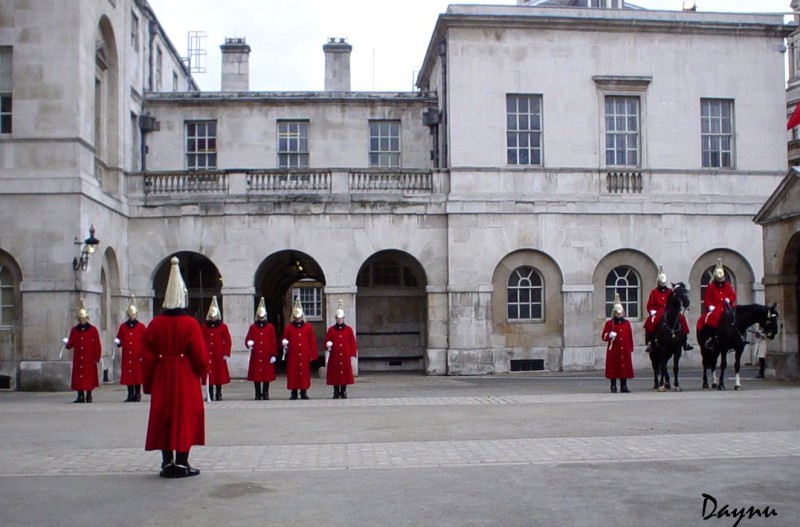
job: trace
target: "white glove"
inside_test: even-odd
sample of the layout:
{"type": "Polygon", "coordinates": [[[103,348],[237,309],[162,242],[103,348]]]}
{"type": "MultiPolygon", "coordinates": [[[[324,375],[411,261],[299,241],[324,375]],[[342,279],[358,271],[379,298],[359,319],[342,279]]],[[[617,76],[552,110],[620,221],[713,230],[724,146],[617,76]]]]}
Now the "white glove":
{"type": "Polygon", "coordinates": [[[709,306],[708,310],[710,311],[708,312],[713,312],[715,310],[715,306],[714,305],[710,305],[712,306],[709,306]]]}
{"type": "Polygon", "coordinates": [[[120,339],[116,338],[115,337],[114,342],[118,347],[119,345],[120,347],[121,343],[120,339]]]}
{"type": "Polygon", "coordinates": [[[650,313],[651,316],[655,316],[657,312],[656,310],[651,310],[650,313]]]}
{"type": "Polygon", "coordinates": [[[327,349],[329,350],[331,349],[333,344],[332,341],[327,341],[326,344],[327,349]]]}
{"type": "Polygon", "coordinates": [[[66,337],[62,339],[63,344],[66,345],[68,342],[68,338],[66,337]]]}
{"type": "Polygon", "coordinates": [[[725,298],[724,301],[726,304],[730,304],[730,300],[729,298],[725,298]]]}
{"type": "Polygon", "coordinates": [[[609,333],[609,337],[612,339],[616,338],[617,334],[617,333],[613,331],[609,333]]]}
{"type": "Polygon", "coordinates": [[[289,342],[288,339],[283,339],[282,342],[282,344],[284,348],[288,346],[289,342]]]}
{"type": "Polygon", "coordinates": [[[247,347],[252,349],[254,345],[254,341],[252,340],[248,340],[246,344],[247,344],[247,347]]]}
{"type": "Polygon", "coordinates": [[[226,363],[229,359],[229,356],[223,356],[223,359],[226,363]]]}
{"type": "Polygon", "coordinates": [[[276,362],[276,358],[277,357],[273,356],[270,359],[270,363],[273,364],[276,362]]]}

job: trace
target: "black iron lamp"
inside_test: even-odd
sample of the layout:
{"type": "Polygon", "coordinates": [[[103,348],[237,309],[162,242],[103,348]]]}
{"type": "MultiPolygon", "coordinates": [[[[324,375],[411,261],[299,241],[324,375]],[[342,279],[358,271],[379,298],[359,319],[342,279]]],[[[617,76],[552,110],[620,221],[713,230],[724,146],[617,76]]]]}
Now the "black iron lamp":
{"type": "Polygon", "coordinates": [[[96,247],[100,242],[95,236],[95,229],[93,225],[89,228],[89,237],[82,242],[76,237],[74,243],[76,245],[83,245],[81,249],[80,256],[73,259],[72,267],[76,271],[86,271],[88,267],[89,256],[94,253],[96,247]]]}

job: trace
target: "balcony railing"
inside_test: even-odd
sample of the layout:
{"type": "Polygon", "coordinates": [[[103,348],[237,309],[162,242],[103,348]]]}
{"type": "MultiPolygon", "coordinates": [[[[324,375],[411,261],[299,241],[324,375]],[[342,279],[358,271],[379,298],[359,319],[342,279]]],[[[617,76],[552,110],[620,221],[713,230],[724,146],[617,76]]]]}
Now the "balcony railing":
{"type": "Polygon", "coordinates": [[[643,180],[642,173],[637,171],[624,172],[620,171],[606,173],[606,191],[611,194],[625,193],[629,194],[636,193],[642,193],[643,185],[643,180]]]}
{"type": "Polygon", "coordinates": [[[432,182],[433,178],[430,171],[419,171],[415,172],[392,170],[387,169],[380,171],[350,171],[348,185],[351,192],[394,192],[398,191],[428,193],[432,192],[433,186],[432,182]]]}
{"type": "Polygon", "coordinates": [[[228,173],[221,172],[185,172],[153,173],[144,175],[144,195],[152,194],[156,195],[206,193],[219,195],[228,193],[228,173]]]}
{"type": "Polygon", "coordinates": [[[300,170],[287,172],[283,170],[270,170],[268,171],[255,171],[247,173],[247,189],[249,194],[298,192],[307,193],[329,193],[331,189],[331,170],[317,171],[300,170]]]}

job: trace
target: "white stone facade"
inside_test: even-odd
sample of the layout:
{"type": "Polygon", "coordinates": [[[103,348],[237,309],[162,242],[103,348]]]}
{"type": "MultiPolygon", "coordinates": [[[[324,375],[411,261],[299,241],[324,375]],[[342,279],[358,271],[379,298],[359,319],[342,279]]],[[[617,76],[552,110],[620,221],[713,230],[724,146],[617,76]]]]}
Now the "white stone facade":
{"type": "MultiPolygon", "coordinates": [[[[418,82],[419,91],[410,93],[298,92],[196,92],[175,51],[158,30],[150,40],[147,3],[133,0],[29,1],[0,6],[0,21],[14,21],[12,27],[0,27],[0,47],[13,49],[13,131],[0,135],[0,222],[0,263],[13,293],[13,321],[0,327],[0,371],[19,389],[64,388],[70,363],[59,357],[60,339],[73,320],[77,298],[84,297],[105,342],[103,369],[114,379],[111,343],[131,293],[141,300],[141,318],[147,321],[158,308],[163,268],[172,254],[183,256],[198,317],[212,294],[218,294],[234,340],[233,374],[243,375],[246,358],[243,339],[260,296],[266,296],[272,321],[282,325],[296,287],[318,288],[320,313],[312,322],[320,339],[340,299],[359,338],[362,369],[423,369],[431,375],[494,374],[518,369],[579,370],[604,367],[604,348],[599,336],[606,314],[606,280],[616,269],[629,268],[638,285],[635,366],[647,366],[641,317],[660,264],[672,280],[686,282],[692,291],[691,325],[699,311],[702,274],[720,258],[735,277],[740,302],[764,301],[762,236],[752,219],[786,173],[783,39],[791,30],[780,16],[512,6],[452,6],[438,19],[418,82]],[[528,165],[508,163],[508,96],[534,96],[540,101],[541,163],[528,165]],[[732,167],[702,167],[701,106],[710,99],[733,108],[732,167]],[[636,101],[636,161],[619,166],[607,163],[605,104],[609,97],[636,101]],[[533,268],[541,281],[538,316],[509,318],[509,280],[519,268],[533,268]],[[188,172],[187,123],[213,123],[213,170],[188,172]],[[398,167],[371,167],[371,124],[396,123],[398,167]],[[281,123],[306,123],[306,167],[281,169],[281,123]],[[87,271],[73,271],[70,264],[79,249],[71,240],[84,237],[93,223],[101,243],[87,271]],[[108,43],[111,67],[99,68],[95,45],[99,33],[108,43]],[[131,20],[136,13],[142,31],[139,52],[132,49],[131,20]],[[163,62],[158,89],[153,61],[160,42],[163,62]],[[179,75],[177,91],[163,83],[179,75]],[[153,118],[137,129],[139,115],[153,118]],[[19,37],[36,33],[38,44],[19,37]]],[[[699,365],[699,351],[685,360],[699,365]]]]}

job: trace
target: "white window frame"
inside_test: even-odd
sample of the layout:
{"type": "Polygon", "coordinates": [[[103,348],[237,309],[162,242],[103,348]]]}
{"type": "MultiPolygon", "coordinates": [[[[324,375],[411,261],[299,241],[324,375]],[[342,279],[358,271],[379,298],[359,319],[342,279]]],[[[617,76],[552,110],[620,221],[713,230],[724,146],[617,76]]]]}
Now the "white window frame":
{"type": "Polygon", "coordinates": [[[12,111],[13,107],[13,98],[12,94],[13,82],[12,57],[12,46],[0,46],[0,134],[10,134],[13,129],[12,111]]]}
{"type": "Polygon", "coordinates": [[[186,165],[186,170],[195,171],[215,170],[217,167],[217,120],[193,120],[184,122],[185,135],[184,148],[184,157],[186,165]],[[190,135],[190,127],[194,127],[194,133],[190,135]],[[204,163],[199,163],[200,160],[204,160],[204,163]]]}
{"type": "Polygon", "coordinates": [[[508,165],[517,166],[543,166],[543,122],[542,118],[543,104],[543,98],[541,94],[506,94],[506,157],[508,165]],[[524,162],[521,158],[527,158],[524,162]]]}
{"type": "Polygon", "coordinates": [[[513,270],[507,281],[506,314],[508,322],[514,323],[527,322],[545,322],[545,296],[544,281],[542,275],[535,267],[528,265],[522,265],[513,270]],[[523,318],[520,314],[526,307],[530,316],[523,318]],[[532,316],[537,308],[540,316],[532,316]],[[517,277],[516,285],[512,285],[512,280],[517,277]],[[516,316],[511,316],[512,310],[516,310],[516,316]]]}
{"type": "Polygon", "coordinates": [[[641,167],[641,98],[637,95],[606,94],[604,98],[604,119],[605,125],[604,129],[605,135],[604,149],[605,167],[641,167]],[[609,114],[609,102],[614,106],[609,114]],[[624,107],[620,108],[620,103],[624,103],[624,107]],[[635,154],[635,160],[631,159],[635,154]]]}
{"type": "Polygon", "coordinates": [[[16,310],[14,277],[10,270],[2,265],[0,265],[0,329],[13,329],[16,316],[16,310]],[[10,312],[10,319],[6,320],[4,314],[10,312]]]}
{"type": "Polygon", "coordinates": [[[318,286],[303,286],[292,288],[292,304],[294,304],[294,299],[299,297],[306,321],[319,321],[323,320],[322,311],[322,287],[318,286]]]}
{"type": "Polygon", "coordinates": [[[401,121],[388,119],[382,120],[375,119],[369,121],[369,166],[377,168],[401,168],[401,121]]]}
{"type": "Polygon", "coordinates": [[[279,168],[308,168],[310,165],[309,140],[310,122],[307,120],[279,120],[276,125],[277,129],[277,162],[279,168]]]}
{"type": "Polygon", "coordinates": [[[704,169],[731,169],[735,168],[734,156],[735,152],[735,107],[733,99],[710,98],[702,98],[700,102],[701,112],[700,118],[701,138],[701,164],[704,169]]]}
{"type": "Polygon", "coordinates": [[[630,265],[623,264],[616,266],[610,270],[604,282],[605,300],[605,317],[610,319],[614,303],[615,293],[620,293],[620,298],[624,311],[625,317],[634,320],[640,320],[642,311],[642,282],[641,277],[635,268],[630,265]],[[631,300],[631,291],[635,291],[636,300],[631,300]],[[632,285],[631,277],[635,278],[636,284],[632,285]],[[613,284],[609,284],[609,279],[613,276],[613,284]],[[633,313],[632,306],[635,306],[636,313],[633,313]]]}

